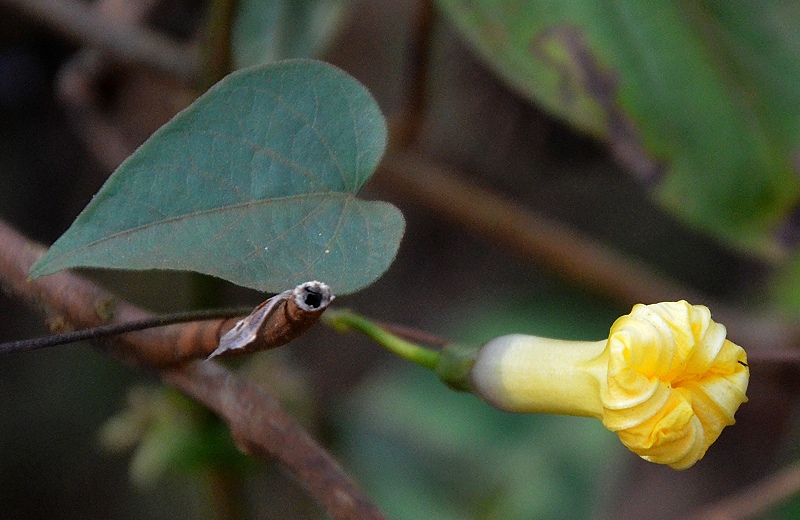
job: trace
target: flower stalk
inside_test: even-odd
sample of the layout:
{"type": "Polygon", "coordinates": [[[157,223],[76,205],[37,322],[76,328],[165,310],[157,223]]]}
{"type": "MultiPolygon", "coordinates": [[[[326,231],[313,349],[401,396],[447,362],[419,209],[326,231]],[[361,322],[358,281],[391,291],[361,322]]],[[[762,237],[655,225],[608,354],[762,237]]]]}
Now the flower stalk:
{"type": "Polygon", "coordinates": [[[361,332],[391,352],[405,359],[430,369],[435,369],[439,363],[440,357],[439,352],[421,346],[394,335],[370,320],[347,310],[329,310],[327,314],[323,316],[323,321],[341,333],[352,329],[361,332]]]}

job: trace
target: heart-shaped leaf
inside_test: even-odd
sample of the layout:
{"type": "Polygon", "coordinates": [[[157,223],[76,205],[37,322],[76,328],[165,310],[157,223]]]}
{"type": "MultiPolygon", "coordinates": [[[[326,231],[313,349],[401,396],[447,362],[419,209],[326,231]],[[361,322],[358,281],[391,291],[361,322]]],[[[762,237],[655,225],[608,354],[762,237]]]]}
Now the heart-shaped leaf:
{"type": "Polygon", "coordinates": [[[229,75],[153,135],[119,167],[69,229],[31,269],[32,278],[77,266],[132,269],[170,269],[191,270],[213,275],[247,287],[275,292],[313,278],[325,281],[338,293],[351,292],[372,282],[388,268],[398,248],[405,224],[401,212],[388,203],[360,200],[354,196],[375,169],[383,153],[386,140],[386,124],[373,98],[356,80],[328,64],[299,59],[245,70],[229,75]]]}

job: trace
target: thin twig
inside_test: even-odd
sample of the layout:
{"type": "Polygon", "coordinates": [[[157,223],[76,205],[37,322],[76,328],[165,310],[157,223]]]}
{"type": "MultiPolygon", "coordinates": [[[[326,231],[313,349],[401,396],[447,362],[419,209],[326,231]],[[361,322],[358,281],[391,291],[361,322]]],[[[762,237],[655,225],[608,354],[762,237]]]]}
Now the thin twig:
{"type": "Polygon", "coordinates": [[[451,340],[431,334],[431,333],[407,326],[379,321],[374,321],[374,323],[389,332],[402,338],[412,341],[438,347],[443,347],[453,342],[451,340]]]}
{"type": "MultiPolygon", "coordinates": [[[[216,412],[229,426],[240,447],[246,451],[262,458],[278,461],[334,519],[384,519],[383,515],[360,488],[347,476],[337,462],[286,414],[276,399],[213,361],[191,362],[179,368],[158,368],[151,361],[163,362],[161,351],[172,351],[187,335],[191,337],[196,331],[187,325],[171,326],[130,333],[116,338],[114,351],[132,365],[155,368],[162,379],[216,412]]],[[[114,315],[112,321],[134,321],[148,318],[149,314],[125,301],[116,299],[113,295],[74,273],[64,271],[33,281],[28,279],[28,268],[46,251],[43,247],[26,239],[7,225],[0,221],[0,282],[7,291],[32,304],[47,310],[52,320],[83,329],[108,324],[105,310],[113,301],[114,315]]]]}
{"type": "Polygon", "coordinates": [[[12,6],[36,20],[42,22],[62,34],[80,43],[95,47],[111,54],[120,59],[145,65],[177,77],[187,82],[192,82],[198,77],[199,63],[196,53],[164,36],[144,27],[119,22],[101,15],[89,5],[82,2],[71,0],[0,0],[6,4],[12,6]]]}
{"type": "Polygon", "coordinates": [[[16,353],[57,346],[81,341],[102,339],[131,332],[175,324],[216,319],[227,319],[236,317],[245,316],[252,310],[248,307],[240,307],[236,308],[216,309],[182,312],[165,315],[159,315],[139,321],[107,325],[30,339],[8,342],[0,344],[0,355],[11,353],[16,353]]]}
{"type": "Polygon", "coordinates": [[[733,495],[701,509],[690,516],[690,520],[741,520],[758,517],[781,502],[800,492],[800,462],[788,466],[745,489],[739,491],[733,495]]]}
{"type": "Polygon", "coordinates": [[[428,348],[406,340],[390,332],[375,322],[365,317],[346,310],[330,311],[323,319],[327,324],[340,331],[355,330],[365,335],[395,355],[430,369],[435,370],[439,363],[441,355],[439,351],[428,348]]]}

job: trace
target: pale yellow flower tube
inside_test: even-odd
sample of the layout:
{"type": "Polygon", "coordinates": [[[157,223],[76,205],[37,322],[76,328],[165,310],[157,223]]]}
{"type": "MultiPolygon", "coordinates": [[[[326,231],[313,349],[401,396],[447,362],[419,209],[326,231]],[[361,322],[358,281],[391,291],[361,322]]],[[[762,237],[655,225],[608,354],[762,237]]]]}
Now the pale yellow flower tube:
{"type": "Polygon", "coordinates": [[[555,413],[599,418],[609,430],[617,432],[623,444],[646,460],[668,465],[675,469],[686,469],[701,459],[725,426],[734,424],[734,414],[746,398],[749,375],[745,350],[726,339],[726,327],[713,321],[707,307],[682,301],[634,306],[630,314],[620,318],[612,325],[608,339],[596,342],[563,341],[523,335],[504,336],[490,341],[480,349],[470,372],[473,393],[496,407],[515,412],[555,413]]]}

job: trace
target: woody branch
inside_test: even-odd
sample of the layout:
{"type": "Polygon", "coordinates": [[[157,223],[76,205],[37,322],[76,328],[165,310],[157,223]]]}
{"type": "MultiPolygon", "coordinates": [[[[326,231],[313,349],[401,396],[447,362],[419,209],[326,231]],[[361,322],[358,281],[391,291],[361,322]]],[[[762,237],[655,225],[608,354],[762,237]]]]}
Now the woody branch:
{"type": "MultiPolygon", "coordinates": [[[[191,361],[176,366],[174,362],[187,361],[185,349],[192,345],[216,346],[220,333],[233,326],[234,320],[215,320],[194,324],[175,325],[125,334],[107,343],[113,353],[131,365],[156,370],[161,379],[213,410],[229,425],[234,438],[242,450],[259,457],[277,460],[334,519],[383,519],[383,515],[360,488],[348,477],[336,461],[287,415],[275,398],[214,362],[191,361]]],[[[60,272],[32,282],[28,277],[28,269],[45,251],[44,247],[28,240],[6,224],[0,221],[0,283],[6,290],[47,314],[51,324],[56,323],[75,328],[85,328],[144,319],[150,316],[147,312],[115,296],[81,277],[69,272],[60,272]]]]}

